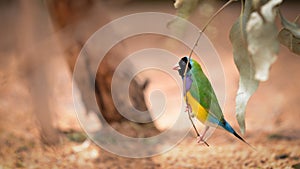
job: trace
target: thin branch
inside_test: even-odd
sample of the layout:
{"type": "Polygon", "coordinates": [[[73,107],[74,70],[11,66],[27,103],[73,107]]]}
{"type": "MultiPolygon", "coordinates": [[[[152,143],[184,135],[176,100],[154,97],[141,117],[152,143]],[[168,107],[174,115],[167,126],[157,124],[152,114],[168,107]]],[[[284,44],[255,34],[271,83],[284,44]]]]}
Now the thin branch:
{"type": "MultiPolygon", "coordinates": [[[[197,46],[200,39],[202,35],[202,34],[206,29],[213,19],[226,7],[230,4],[235,1],[238,1],[236,0],[230,0],[222,6],[219,10],[212,15],[204,26],[202,30],[202,32],[200,29],[199,34],[199,35],[189,55],[187,64],[185,68],[184,75],[184,89],[185,89],[186,81],[186,75],[188,67],[188,62],[189,64],[192,55],[196,46],[197,46]]],[[[183,91],[186,92],[185,90],[183,91]]]]}
{"type": "MultiPolygon", "coordinates": [[[[199,31],[199,35],[194,45],[193,46],[188,58],[187,65],[186,63],[184,74],[183,82],[184,96],[186,96],[186,75],[188,67],[190,60],[195,48],[198,44],[203,32],[204,32],[213,19],[226,7],[233,2],[238,0],[230,0],[222,6],[219,10],[212,15],[204,26],[202,30],[199,31]]],[[[188,112],[189,118],[198,137],[200,135],[192,120],[191,113],[189,109],[188,108],[188,112]]],[[[188,105],[188,99],[189,98],[185,97],[186,102],[188,105]]],[[[206,141],[202,140],[207,146],[209,146],[206,141]]]]}
{"type": "Polygon", "coordinates": [[[297,23],[300,17],[300,15],[299,15],[295,18],[294,23],[297,23]]]}

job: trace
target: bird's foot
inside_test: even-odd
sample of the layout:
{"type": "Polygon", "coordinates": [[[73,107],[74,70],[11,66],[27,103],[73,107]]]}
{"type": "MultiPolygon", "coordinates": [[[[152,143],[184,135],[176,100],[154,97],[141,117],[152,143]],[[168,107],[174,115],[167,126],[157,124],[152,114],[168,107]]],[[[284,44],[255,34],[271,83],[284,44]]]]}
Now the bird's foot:
{"type": "Polygon", "coordinates": [[[207,146],[209,146],[207,142],[204,140],[204,136],[205,136],[209,128],[209,126],[205,126],[205,127],[204,131],[202,135],[200,134],[197,138],[197,143],[203,143],[207,146]]]}
{"type": "Polygon", "coordinates": [[[194,114],[192,113],[192,109],[190,105],[188,103],[185,110],[185,112],[188,112],[191,117],[194,118],[194,114]]]}
{"type": "Polygon", "coordinates": [[[201,135],[199,136],[197,136],[197,143],[200,143],[205,141],[204,139],[203,141],[203,136],[201,135]]]}
{"type": "Polygon", "coordinates": [[[205,135],[201,135],[197,137],[197,143],[204,143],[208,148],[209,146],[209,144],[205,141],[203,136],[205,135]]]}
{"type": "Polygon", "coordinates": [[[188,104],[186,106],[185,112],[191,112],[192,110],[191,106],[188,104]]]}

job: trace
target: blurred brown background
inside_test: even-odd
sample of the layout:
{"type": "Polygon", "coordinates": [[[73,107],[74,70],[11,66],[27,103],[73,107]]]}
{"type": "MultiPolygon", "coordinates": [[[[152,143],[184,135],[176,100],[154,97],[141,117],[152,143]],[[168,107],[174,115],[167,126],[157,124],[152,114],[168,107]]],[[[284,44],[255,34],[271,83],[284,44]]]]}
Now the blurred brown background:
{"type": "MultiPolygon", "coordinates": [[[[149,168],[287,168],[300,163],[300,117],[299,110],[300,92],[299,68],[300,58],[281,45],[278,59],[272,67],[269,80],[261,85],[248,104],[246,119],[247,131],[244,138],[258,150],[253,151],[223,131],[217,130],[209,140],[210,148],[196,144],[193,131],[190,136],[169,152],[155,157],[143,159],[130,159],[117,156],[103,150],[93,144],[84,150],[78,151],[74,148],[84,141],[85,137],[77,121],[73,106],[71,83],[72,71],[77,55],[81,47],[92,33],[113,19],[130,14],[149,11],[176,14],[172,1],[139,1],[135,0],[109,1],[84,0],[80,1],[50,1],[31,0],[33,1],[3,0],[0,3],[0,140],[0,168],[130,168],[134,167],[149,168]],[[57,6],[53,6],[52,2],[57,2],[57,6]]],[[[226,97],[224,111],[225,116],[235,129],[239,129],[234,115],[235,107],[235,96],[238,86],[238,73],[233,61],[231,45],[228,36],[231,26],[238,17],[240,10],[240,3],[236,2],[228,7],[218,15],[205,32],[213,43],[221,58],[226,79],[226,97]]],[[[129,54],[139,49],[164,46],[161,42],[161,37],[148,36],[146,42],[144,36],[129,39],[119,44],[108,55],[105,63],[108,67],[99,72],[97,79],[106,76],[111,76],[113,72],[104,70],[113,70],[117,63],[129,54]],[[112,62],[109,58],[118,58],[116,62],[112,62]]],[[[141,131],[145,136],[154,135],[166,128],[172,123],[172,116],[175,110],[166,112],[166,116],[150,126],[138,126],[143,130],[135,131],[129,121],[124,122],[113,107],[101,108],[117,114],[110,119],[116,119],[114,125],[117,130],[132,136],[137,136],[141,131]]],[[[201,28],[207,20],[225,1],[204,1],[196,10],[190,18],[192,23],[201,28]]],[[[148,86],[144,90],[145,80],[137,80],[135,85],[141,89],[135,94],[142,98],[150,90],[159,86],[164,89],[175,90],[174,86],[157,84],[162,80],[153,75],[148,86]]],[[[294,20],[299,13],[300,5],[299,1],[286,1],[281,6],[282,13],[290,20],[294,20]]],[[[106,105],[110,105],[109,94],[105,94],[104,89],[107,84],[95,84],[102,92],[99,97],[107,101],[106,105]]],[[[185,48],[169,48],[180,57],[188,52],[185,48]]],[[[88,103],[84,103],[86,111],[95,109],[89,107],[88,103]]],[[[145,109],[144,101],[142,101],[140,109],[145,109]]],[[[93,117],[95,123],[99,123],[94,115],[93,117]]],[[[173,92],[169,92],[170,97],[174,97],[173,92]]],[[[83,88],[78,83],[79,91],[83,88]]],[[[176,105],[169,105],[171,109],[176,105]]]]}

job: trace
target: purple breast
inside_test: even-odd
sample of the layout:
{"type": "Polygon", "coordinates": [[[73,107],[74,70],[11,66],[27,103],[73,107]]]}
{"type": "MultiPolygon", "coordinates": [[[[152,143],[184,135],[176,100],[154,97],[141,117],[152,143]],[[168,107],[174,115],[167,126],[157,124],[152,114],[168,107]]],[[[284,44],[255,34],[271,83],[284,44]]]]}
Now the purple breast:
{"type": "Polygon", "coordinates": [[[186,78],[186,91],[187,93],[190,89],[193,81],[191,77],[191,75],[187,75],[186,78]]]}

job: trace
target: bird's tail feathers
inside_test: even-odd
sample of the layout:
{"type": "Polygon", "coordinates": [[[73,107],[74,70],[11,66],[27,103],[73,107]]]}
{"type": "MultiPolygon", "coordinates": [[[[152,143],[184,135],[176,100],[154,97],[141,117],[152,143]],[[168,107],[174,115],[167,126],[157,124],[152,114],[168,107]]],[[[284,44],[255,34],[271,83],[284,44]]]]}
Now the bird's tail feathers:
{"type": "Polygon", "coordinates": [[[249,146],[253,149],[255,150],[255,148],[247,142],[233,129],[228,122],[225,121],[225,124],[220,126],[224,127],[223,128],[231,133],[240,140],[249,146]]]}

